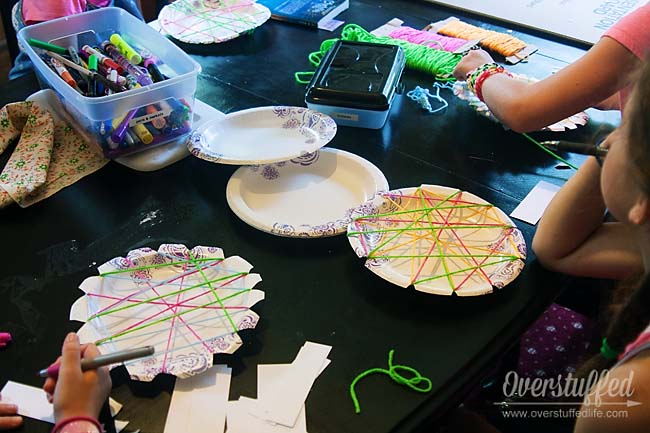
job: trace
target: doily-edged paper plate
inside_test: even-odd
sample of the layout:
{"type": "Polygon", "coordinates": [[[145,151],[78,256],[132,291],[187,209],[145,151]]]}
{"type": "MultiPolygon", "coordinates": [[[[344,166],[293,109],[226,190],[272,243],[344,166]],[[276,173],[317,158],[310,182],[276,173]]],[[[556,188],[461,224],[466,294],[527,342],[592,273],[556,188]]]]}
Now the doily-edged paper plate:
{"type": "Polygon", "coordinates": [[[70,319],[85,323],[78,332],[81,342],[95,342],[103,354],[149,345],[155,346],[155,355],[124,363],[131,377],[136,380],[151,381],[158,373],[167,373],[183,378],[203,372],[212,366],[213,353],[233,353],[243,344],[237,331],[256,327],[259,316],[249,308],[264,298],[264,292],[253,288],[262,278],[257,274],[248,273],[253,266],[238,256],[224,258],[221,248],[196,246],[191,250],[180,244],[162,244],[157,251],[147,248],[132,250],[124,257],[117,257],[98,267],[99,276],[88,277],[79,287],[85,294],[72,305],[70,319]]]}
{"type": "Polygon", "coordinates": [[[241,165],[265,164],[297,158],[316,151],[328,143],[336,134],[337,126],[333,119],[325,114],[304,107],[270,106],[250,109],[227,114],[223,119],[208,123],[195,131],[188,143],[189,150],[196,157],[216,163],[241,165]]]}
{"type": "Polygon", "coordinates": [[[325,237],[343,233],[354,216],[363,214],[360,205],[380,192],[388,190],[388,183],[382,172],[370,162],[354,154],[333,148],[325,148],[311,154],[284,162],[259,166],[240,167],[233,175],[227,185],[226,194],[228,203],[233,212],[246,223],[260,230],[280,236],[293,237],[325,237]]]}
{"type": "MultiPolygon", "coordinates": [[[[476,95],[467,88],[467,83],[458,81],[453,85],[453,92],[459,99],[467,101],[471,107],[473,107],[477,113],[495,122],[501,123],[492,113],[484,102],[480,101],[476,95]]],[[[550,131],[561,132],[561,131],[577,129],[578,126],[583,126],[587,124],[589,117],[585,112],[579,112],[565,119],[548,126],[541,129],[543,131],[550,131]]],[[[540,81],[534,78],[518,74],[512,74],[515,79],[529,83],[540,81]]]]}
{"type": "Polygon", "coordinates": [[[230,40],[261,25],[269,19],[271,15],[270,10],[262,4],[249,0],[178,0],[166,6],[160,11],[158,21],[160,26],[165,33],[182,42],[197,44],[205,44],[218,43],[230,40]]]}
{"type": "Polygon", "coordinates": [[[366,215],[355,217],[348,227],[348,239],[358,257],[367,257],[366,266],[373,272],[390,282],[402,287],[414,286],[416,290],[441,295],[475,296],[493,292],[493,287],[501,288],[516,278],[522,269],[526,255],[526,246],[522,235],[513,222],[499,209],[473,194],[449,187],[429,185],[405,188],[382,193],[365,204],[366,215]]]}

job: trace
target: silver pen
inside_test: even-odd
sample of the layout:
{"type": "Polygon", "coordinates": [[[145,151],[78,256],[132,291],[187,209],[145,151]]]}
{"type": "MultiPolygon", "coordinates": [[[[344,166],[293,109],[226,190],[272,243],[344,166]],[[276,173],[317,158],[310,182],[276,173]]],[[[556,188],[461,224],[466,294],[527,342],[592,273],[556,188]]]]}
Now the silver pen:
{"type": "MultiPolygon", "coordinates": [[[[155,350],[154,346],[146,346],[138,348],[120,351],[104,355],[101,355],[91,359],[87,359],[85,358],[81,360],[81,367],[82,371],[85,371],[112,364],[120,363],[125,361],[149,356],[154,354],[155,350]]],[[[41,370],[37,373],[41,377],[57,377],[59,372],[60,364],[56,364],[41,370]]]]}

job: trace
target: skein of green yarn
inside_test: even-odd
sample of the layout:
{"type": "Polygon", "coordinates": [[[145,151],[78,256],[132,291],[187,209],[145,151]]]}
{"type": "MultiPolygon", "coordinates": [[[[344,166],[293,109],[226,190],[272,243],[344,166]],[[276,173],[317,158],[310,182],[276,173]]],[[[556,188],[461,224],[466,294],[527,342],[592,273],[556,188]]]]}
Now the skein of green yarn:
{"type": "MultiPolygon", "coordinates": [[[[384,44],[400,46],[404,51],[406,59],[406,67],[434,75],[437,80],[445,82],[455,80],[452,74],[453,70],[463,56],[459,54],[455,54],[402,40],[391,38],[387,36],[380,37],[373,35],[358,25],[354,24],[348,24],[343,29],[341,35],[341,39],[347,41],[357,41],[384,44]]],[[[330,49],[337,40],[335,39],[324,40],[320,48],[321,58],[330,49]]]]}

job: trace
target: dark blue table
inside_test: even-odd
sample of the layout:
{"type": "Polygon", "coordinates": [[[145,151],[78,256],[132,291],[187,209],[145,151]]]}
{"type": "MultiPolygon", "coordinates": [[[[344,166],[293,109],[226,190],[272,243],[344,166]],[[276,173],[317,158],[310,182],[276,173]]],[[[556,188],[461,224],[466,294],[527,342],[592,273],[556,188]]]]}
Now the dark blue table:
{"type": "MultiPolygon", "coordinates": [[[[150,173],[136,172],[114,163],[26,210],[15,206],[0,212],[0,237],[3,241],[0,277],[0,330],[13,332],[15,343],[0,352],[0,385],[9,379],[40,386],[34,372],[56,357],[64,335],[80,326],[67,320],[70,306],[82,293],[76,288],[84,278],[96,274],[95,265],[140,246],[156,247],[162,243],[221,246],[227,255],[239,255],[251,262],[262,277],[267,300],[253,308],[262,318],[256,330],[243,332],[244,346],[232,356],[217,356],[214,362],[225,362],[234,367],[230,398],[256,395],[256,364],[289,362],[306,339],[332,345],[331,364],[317,381],[307,400],[307,420],[310,433],[343,432],[415,432],[433,425],[475,385],[562,289],[562,278],[543,270],[530,254],[525,269],[513,283],[491,295],[468,299],[433,296],[393,286],[367,270],[354,254],[345,236],[310,240],[280,238],[257,231],[239,220],[227,207],[225,185],[236,167],[217,165],[190,157],[165,169],[150,173]],[[413,366],[434,382],[431,394],[416,394],[379,376],[368,377],[357,388],[365,412],[356,416],[347,390],[353,377],[367,368],[386,366],[388,349],[396,349],[396,362],[413,366]],[[147,221],[145,215],[157,211],[157,218],[147,221]]],[[[457,187],[480,196],[510,213],[540,179],[561,185],[572,172],[555,168],[558,163],[529,143],[525,138],[481,117],[446,90],[441,93],[450,102],[449,109],[430,116],[405,96],[398,96],[384,129],[370,130],[341,127],[329,146],[353,152],[372,162],[384,172],[392,188],[434,184],[457,187]]],[[[197,47],[181,44],[202,66],[197,97],[224,112],[274,104],[303,105],[304,87],[294,83],[293,72],[308,70],[307,53],[317,50],[322,40],[338,35],[270,21],[251,34],[223,44],[197,47]]],[[[121,416],[144,433],[162,433],[174,378],[160,377],[150,384],[129,382],[123,369],[114,370],[114,398],[126,404],[121,416]]],[[[352,0],[350,9],[340,18],[372,29],[397,16],[416,29],[453,14],[475,24],[481,24],[467,16],[423,2],[352,0]]],[[[513,34],[541,48],[527,63],[509,67],[513,71],[542,77],[582,54],[580,49],[517,31],[513,34]]],[[[22,100],[37,88],[33,75],[3,87],[0,102],[22,100]]],[[[572,132],[534,134],[537,138],[558,137],[574,140],[587,139],[599,129],[598,121],[572,132]]],[[[403,78],[405,90],[433,85],[432,77],[408,71],[403,78]]],[[[24,431],[48,431],[47,425],[27,419],[24,431]]],[[[535,227],[518,223],[529,246],[535,227]]],[[[572,157],[571,161],[579,165],[582,157],[572,157]]]]}

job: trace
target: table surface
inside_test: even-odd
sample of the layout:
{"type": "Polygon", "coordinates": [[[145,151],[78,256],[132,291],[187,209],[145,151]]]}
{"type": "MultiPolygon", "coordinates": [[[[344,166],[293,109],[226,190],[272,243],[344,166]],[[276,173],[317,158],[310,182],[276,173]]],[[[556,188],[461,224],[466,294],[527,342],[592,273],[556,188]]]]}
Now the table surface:
{"type": "MultiPolygon", "coordinates": [[[[244,344],[233,356],[216,355],[215,363],[228,363],[233,369],[230,399],[256,395],[256,364],[289,363],[306,340],[332,345],[331,364],[316,382],[307,401],[307,422],[310,433],[343,432],[406,432],[423,430],[460,402],[468,389],[479,381],[499,357],[558,294],[563,279],[541,268],[530,252],[525,269],[514,282],[496,293],[474,298],[433,296],[394,286],[367,270],[351,249],[345,236],[308,240],[275,237],[246,225],[228,209],[224,186],[236,168],[190,157],[157,172],[138,172],[113,163],[42,202],[25,209],[14,206],[0,212],[1,261],[0,282],[0,330],[12,332],[16,340],[0,353],[0,384],[13,380],[40,387],[41,381],[33,374],[57,356],[63,336],[81,325],[68,320],[69,307],[80,295],[79,282],[96,273],[95,266],[140,246],[158,247],[161,243],[220,246],[227,256],[238,255],[249,261],[264,280],[257,286],[266,292],[266,300],[252,308],[262,317],[256,329],[242,332],[244,344]],[[364,413],[356,416],[347,390],[356,374],[371,367],[386,367],[388,350],[395,349],[395,363],[411,365],[433,381],[433,391],[427,394],[414,393],[382,376],[370,376],[357,386],[364,413]]],[[[558,163],[521,136],[477,115],[465,102],[456,100],[448,90],[441,91],[450,106],[439,114],[428,114],[407,97],[398,94],[385,127],[379,130],[341,127],[329,146],[354,152],[382,169],[392,188],[437,184],[468,190],[510,213],[540,179],[561,185],[572,173],[556,167],[558,163]]],[[[294,83],[293,72],[310,69],[306,54],[319,48],[321,40],[339,35],[271,21],[250,34],[223,44],[204,46],[180,45],[202,65],[196,97],[224,112],[274,104],[304,106],[304,87],[294,83]]],[[[161,375],[151,383],[130,382],[123,368],[113,371],[113,397],[126,405],[120,417],[145,433],[162,432],[175,378],[161,375]]],[[[339,17],[349,23],[357,23],[370,30],[397,16],[415,29],[451,15],[501,31],[506,29],[426,2],[351,0],[350,9],[339,17]]],[[[515,30],[513,34],[540,48],[529,62],[509,67],[513,71],[542,78],[583,54],[583,50],[515,30]]],[[[22,100],[38,88],[33,74],[1,88],[0,103],[22,100]]],[[[537,138],[587,139],[612,117],[589,111],[597,121],[571,132],[534,134],[537,138]]],[[[403,78],[405,91],[434,84],[431,76],[407,71],[403,78]]],[[[48,431],[47,424],[27,419],[24,431],[48,431]]],[[[517,221],[529,246],[535,227],[517,221]]],[[[583,157],[569,157],[577,165],[583,157]]]]}

